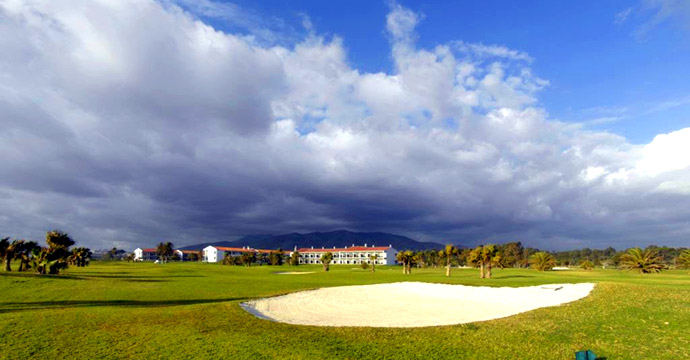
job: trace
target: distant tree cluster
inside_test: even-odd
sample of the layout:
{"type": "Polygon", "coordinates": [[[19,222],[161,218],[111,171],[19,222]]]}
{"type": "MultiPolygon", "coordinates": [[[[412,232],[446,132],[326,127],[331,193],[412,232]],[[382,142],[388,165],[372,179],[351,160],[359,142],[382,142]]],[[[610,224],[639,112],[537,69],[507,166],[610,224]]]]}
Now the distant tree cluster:
{"type": "Polygon", "coordinates": [[[61,270],[66,268],[70,265],[80,267],[88,266],[92,254],[91,250],[85,247],[69,248],[76,243],[68,234],[57,230],[53,230],[46,233],[46,247],[40,247],[36,241],[16,240],[10,241],[10,237],[0,239],[0,258],[2,258],[3,266],[4,271],[11,271],[11,264],[13,260],[19,261],[19,271],[27,271],[31,269],[40,274],[58,274],[61,270]]]}
{"type": "Polygon", "coordinates": [[[223,260],[223,265],[241,265],[247,267],[249,267],[258,260],[255,252],[244,252],[238,256],[233,256],[226,254],[223,260]]]}
{"type": "Polygon", "coordinates": [[[632,248],[625,251],[617,251],[611,247],[602,250],[585,248],[577,250],[554,252],[542,251],[535,248],[523,247],[521,242],[511,242],[497,245],[491,244],[482,245],[472,249],[468,248],[459,249],[450,244],[440,251],[432,249],[417,251],[406,250],[398,252],[397,263],[403,266],[403,273],[409,274],[412,267],[439,267],[443,266],[446,270],[446,276],[450,276],[452,266],[470,266],[480,269],[480,278],[492,278],[492,268],[531,268],[541,271],[546,271],[558,266],[578,266],[585,270],[590,270],[596,267],[611,267],[638,271],[642,273],[654,273],[666,268],[690,268],[690,249],[650,246],[644,249],[632,248]]]}

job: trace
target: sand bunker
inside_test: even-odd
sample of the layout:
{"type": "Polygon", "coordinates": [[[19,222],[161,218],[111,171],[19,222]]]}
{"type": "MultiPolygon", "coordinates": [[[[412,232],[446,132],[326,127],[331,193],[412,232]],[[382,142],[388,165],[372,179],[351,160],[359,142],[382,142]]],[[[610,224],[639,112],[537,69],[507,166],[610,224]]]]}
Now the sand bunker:
{"type": "Polygon", "coordinates": [[[308,274],[315,273],[313,272],[278,272],[275,274],[282,275],[297,275],[308,274]]]}
{"type": "Polygon", "coordinates": [[[501,318],[543,307],[560,305],[586,297],[594,287],[593,283],[573,284],[555,284],[517,288],[503,287],[499,288],[410,282],[388,284],[336,287],[305,291],[242,303],[243,308],[260,318],[292,324],[322,326],[410,327],[416,327],[459,324],[501,318]]]}

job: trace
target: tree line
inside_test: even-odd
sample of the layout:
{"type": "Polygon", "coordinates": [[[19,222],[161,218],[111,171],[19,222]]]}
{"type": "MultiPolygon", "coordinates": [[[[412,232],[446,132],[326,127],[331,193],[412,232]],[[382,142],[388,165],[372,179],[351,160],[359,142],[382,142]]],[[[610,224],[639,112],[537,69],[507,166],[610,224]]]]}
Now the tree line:
{"type": "Polygon", "coordinates": [[[543,271],[552,269],[558,266],[578,266],[585,270],[589,270],[597,266],[634,270],[644,273],[653,273],[669,268],[690,268],[690,249],[680,248],[661,247],[653,245],[644,249],[638,248],[631,248],[624,251],[617,251],[612,247],[602,250],[585,248],[577,250],[554,252],[541,251],[535,248],[523,247],[521,242],[511,242],[497,245],[492,244],[482,245],[475,248],[467,248],[461,249],[449,244],[442,250],[432,249],[417,251],[406,250],[398,252],[396,260],[402,265],[404,274],[409,274],[412,267],[446,267],[446,276],[451,276],[451,267],[456,266],[464,266],[475,267],[479,269],[481,278],[491,278],[493,268],[531,268],[543,271]]]}
{"type": "Polygon", "coordinates": [[[299,252],[295,251],[290,255],[288,255],[281,249],[271,251],[268,253],[263,252],[258,254],[255,252],[247,251],[233,257],[231,254],[225,254],[223,261],[223,265],[231,265],[248,267],[256,263],[263,265],[265,264],[275,266],[287,264],[295,266],[299,265],[299,252]]]}
{"type": "Polygon", "coordinates": [[[89,248],[82,247],[70,248],[76,243],[67,233],[57,230],[47,231],[45,242],[47,246],[40,246],[37,242],[18,239],[10,241],[9,237],[0,239],[0,257],[2,260],[4,271],[12,271],[12,261],[19,261],[18,271],[27,271],[32,270],[40,274],[58,274],[61,270],[66,268],[70,265],[80,267],[88,266],[92,253],[89,248]]]}

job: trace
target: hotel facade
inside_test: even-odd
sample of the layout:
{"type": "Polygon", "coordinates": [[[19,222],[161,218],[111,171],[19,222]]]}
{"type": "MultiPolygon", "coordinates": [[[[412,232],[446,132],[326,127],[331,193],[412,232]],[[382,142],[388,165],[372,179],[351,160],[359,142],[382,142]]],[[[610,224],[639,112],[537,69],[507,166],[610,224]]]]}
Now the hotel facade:
{"type": "Polygon", "coordinates": [[[390,245],[387,247],[376,247],[374,246],[368,247],[366,243],[364,246],[355,246],[340,248],[323,248],[319,249],[309,248],[305,248],[297,249],[300,255],[299,260],[300,264],[321,264],[321,256],[328,252],[333,253],[333,260],[330,264],[360,264],[364,262],[370,264],[374,263],[377,265],[397,265],[396,259],[397,251],[390,245]],[[371,258],[375,256],[375,261],[371,258]]]}

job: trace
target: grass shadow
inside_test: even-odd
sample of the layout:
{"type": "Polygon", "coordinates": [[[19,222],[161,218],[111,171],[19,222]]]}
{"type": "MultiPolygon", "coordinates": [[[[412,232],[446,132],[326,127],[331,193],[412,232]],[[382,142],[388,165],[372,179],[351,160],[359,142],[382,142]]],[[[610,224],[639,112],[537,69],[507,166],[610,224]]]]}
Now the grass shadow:
{"type": "Polygon", "coordinates": [[[0,273],[0,277],[28,278],[39,278],[52,279],[75,280],[86,280],[85,278],[78,276],[63,274],[46,274],[44,275],[29,271],[30,272],[4,272],[0,273]]]}
{"type": "Polygon", "coordinates": [[[74,308],[95,307],[162,307],[179,306],[200,304],[217,303],[235,301],[242,301],[250,299],[243,297],[238,297],[234,298],[210,299],[193,299],[171,300],[148,301],[142,300],[75,300],[28,302],[14,302],[0,303],[0,313],[7,313],[33,310],[56,309],[74,308]]]}
{"type": "Polygon", "coordinates": [[[78,280],[101,279],[113,279],[115,280],[120,279],[123,281],[139,281],[143,282],[146,280],[152,280],[149,282],[156,282],[171,281],[165,279],[174,278],[201,278],[201,275],[167,275],[163,276],[127,275],[116,274],[114,275],[94,275],[82,273],[70,274],[61,274],[51,275],[47,274],[43,275],[32,272],[0,272],[0,277],[27,278],[61,279],[64,280],[78,280]]]}

